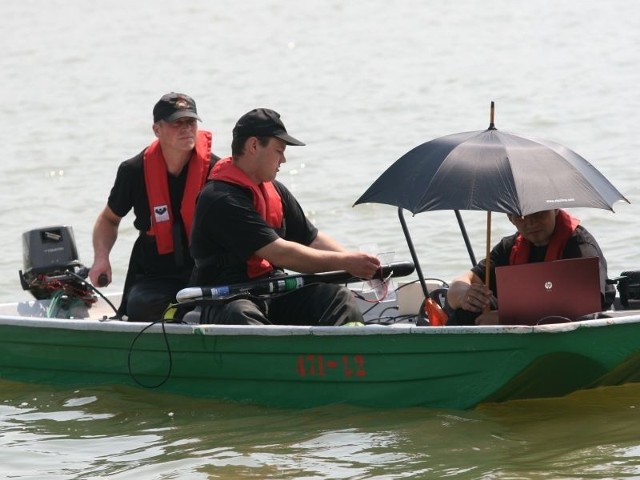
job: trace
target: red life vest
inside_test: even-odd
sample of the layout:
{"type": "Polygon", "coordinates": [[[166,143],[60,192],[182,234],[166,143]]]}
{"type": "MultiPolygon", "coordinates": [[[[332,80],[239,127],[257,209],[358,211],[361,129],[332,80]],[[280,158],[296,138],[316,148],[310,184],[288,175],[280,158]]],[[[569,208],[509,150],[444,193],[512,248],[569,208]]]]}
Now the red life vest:
{"type": "MultiPolygon", "coordinates": [[[[248,189],[252,192],[253,200],[253,205],[255,209],[271,228],[277,229],[282,226],[283,218],[283,209],[281,197],[272,182],[263,182],[258,185],[253,182],[244,172],[233,163],[231,156],[217,161],[209,175],[209,179],[223,181],[244,187],[248,189]]],[[[273,265],[265,259],[253,254],[247,261],[247,274],[249,278],[255,278],[270,272],[274,269],[273,265]]]]}
{"type": "MultiPolygon", "coordinates": [[[[166,163],[158,140],[155,140],[144,152],[143,164],[145,183],[151,216],[151,228],[145,233],[155,237],[157,248],[159,254],[166,254],[174,252],[173,229],[173,215],[167,175],[168,175],[166,163]]],[[[212,133],[207,131],[198,131],[193,154],[187,165],[188,171],[180,209],[182,219],[189,241],[190,237],[197,195],[205,183],[210,162],[212,139],[212,133]]]]}
{"type": "MultiPolygon", "coordinates": [[[[559,210],[556,219],[556,225],[547,247],[544,261],[551,261],[561,259],[565,247],[568,241],[579,224],[580,220],[570,215],[563,210],[559,210]]],[[[524,264],[529,262],[529,256],[531,248],[531,242],[525,239],[522,235],[518,234],[514,243],[511,249],[509,261],[510,265],[524,264]]]]}

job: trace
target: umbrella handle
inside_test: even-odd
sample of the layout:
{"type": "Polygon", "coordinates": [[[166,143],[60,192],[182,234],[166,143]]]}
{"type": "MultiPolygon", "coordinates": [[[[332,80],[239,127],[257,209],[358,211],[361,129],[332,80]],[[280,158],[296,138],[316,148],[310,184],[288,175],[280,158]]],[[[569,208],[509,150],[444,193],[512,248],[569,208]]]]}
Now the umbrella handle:
{"type": "MultiPolygon", "coordinates": [[[[486,239],[486,247],[485,270],[485,286],[489,287],[491,278],[490,271],[490,262],[491,240],[491,211],[488,211],[487,214],[486,239]]],[[[484,308],[484,313],[490,312],[490,307],[489,305],[484,308]]]]}

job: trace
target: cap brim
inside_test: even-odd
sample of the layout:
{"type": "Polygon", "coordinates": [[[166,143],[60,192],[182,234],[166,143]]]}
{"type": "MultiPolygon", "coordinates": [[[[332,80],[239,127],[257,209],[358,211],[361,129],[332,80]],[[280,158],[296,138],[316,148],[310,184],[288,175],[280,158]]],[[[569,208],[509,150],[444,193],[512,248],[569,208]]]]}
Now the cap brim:
{"type": "Polygon", "coordinates": [[[298,140],[286,133],[278,133],[280,134],[275,134],[274,137],[279,138],[279,139],[284,141],[287,145],[296,146],[305,146],[306,144],[298,140]]]}
{"type": "Polygon", "coordinates": [[[195,113],[190,111],[177,111],[165,119],[163,120],[169,123],[173,122],[181,118],[194,118],[198,120],[198,121],[202,121],[200,117],[195,113]]]}

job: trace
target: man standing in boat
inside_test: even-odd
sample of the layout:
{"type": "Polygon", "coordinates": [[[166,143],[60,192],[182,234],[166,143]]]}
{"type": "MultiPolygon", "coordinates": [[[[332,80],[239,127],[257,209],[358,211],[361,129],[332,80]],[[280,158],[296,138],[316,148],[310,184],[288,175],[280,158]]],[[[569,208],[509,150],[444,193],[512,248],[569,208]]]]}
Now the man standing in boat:
{"type": "MultiPolygon", "coordinates": [[[[286,145],[301,146],[305,144],[288,134],[277,112],[259,107],[239,118],[233,130],[232,156],[217,162],[198,200],[192,235],[191,251],[196,264],[194,279],[196,285],[225,285],[284,275],[283,269],[304,273],[344,270],[359,278],[371,278],[381,266],[378,258],[368,253],[347,251],[329,236],[318,231],[309,221],[295,198],[286,187],[275,179],[280,166],[284,162],[286,145]]],[[[352,293],[344,286],[318,283],[272,298],[267,302],[249,298],[237,299],[227,303],[203,307],[201,323],[231,324],[338,325],[363,319],[352,293]]]]}
{"type": "Polygon", "coordinates": [[[607,262],[596,240],[583,226],[579,225],[579,220],[559,208],[535,213],[521,217],[508,213],[508,218],[518,231],[514,234],[503,238],[490,252],[490,286],[486,286],[483,281],[486,270],[486,261],[482,260],[470,270],[452,281],[447,294],[447,304],[454,312],[449,319],[448,325],[466,325],[498,323],[497,311],[482,313],[491,303],[493,292],[497,294],[495,280],[495,267],[509,265],[585,257],[599,257],[602,310],[610,308],[615,296],[615,287],[607,282],[607,262]]]}
{"type": "Polygon", "coordinates": [[[88,276],[94,285],[105,286],[112,282],[112,271],[109,256],[116,241],[121,220],[133,208],[135,216],[134,225],[140,234],[133,246],[121,304],[117,314],[121,317],[126,316],[131,321],[155,321],[161,319],[164,311],[175,299],[176,293],[187,285],[194,265],[188,247],[197,195],[205,183],[211,164],[218,158],[211,153],[212,132],[198,130],[197,122],[200,121],[194,100],[186,94],[171,92],[161,97],[153,109],[153,131],[157,139],[140,153],[120,165],[105,208],[98,217],[93,232],[94,262],[88,276]]]}

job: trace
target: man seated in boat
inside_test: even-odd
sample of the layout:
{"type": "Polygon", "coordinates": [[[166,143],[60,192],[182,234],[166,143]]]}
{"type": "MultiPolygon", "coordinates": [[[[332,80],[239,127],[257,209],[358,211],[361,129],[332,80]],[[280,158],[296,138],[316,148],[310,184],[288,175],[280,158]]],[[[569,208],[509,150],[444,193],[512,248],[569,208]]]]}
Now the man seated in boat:
{"type": "Polygon", "coordinates": [[[198,129],[199,118],[194,99],[184,94],[171,92],[163,96],[154,106],[152,128],[157,139],[136,156],[120,164],[106,206],[98,217],[93,230],[94,262],[88,276],[94,285],[107,286],[113,280],[109,256],[116,241],[121,220],[133,208],[135,216],[134,226],[140,233],[133,247],[118,317],[126,316],[131,321],[156,321],[161,319],[164,311],[175,299],[176,293],[187,285],[194,265],[189,253],[188,244],[197,195],[204,184],[211,165],[218,157],[211,153],[212,133],[198,129]]]}
{"type": "Polygon", "coordinates": [[[607,262],[596,240],[583,226],[579,225],[579,220],[559,208],[535,213],[521,217],[510,214],[506,215],[517,230],[515,234],[502,238],[500,242],[494,246],[490,254],[490,287],[484,284],[486,261],[482,260],[469,271],[452,280],[447,295],[447,304],[453,311],[449,318],[447,325],[498,324],[498,312],[494,311],[483,313],[492,302],[493,291],[498,298],[495,281],[495,267],[499,266],[584,257],[598,257],[600,270],[601,300],[603,310],[610,307],[615,297],[615,288],[607,282],[607,262]]]}
{"type": "MultiPolygon", "coordinates": [[[[198,200],[192,235],[191,252],[196,264],[193,284],[204,286],[226,285],[285,274],[282,269],[303,273],[345,270],[356,277],[371,278],[381,266],[378,258],[368,253],[347,251],[329,236],[318,231],[305,216],[298,202],[287,188],[275,179],[281,164],[285,162],[285,150],[287,145],[305,145],[288,134],[277,112],[261,108],[252,110],[240,118],[233,129],[232,156],[217,161],[198,200]]],[[[320,283],[303,287],[264,302],[257,299],[245,298],[203,307],[200,323],[233,324],[331,325],[363,321],[362,315],[351,292],[344,286],[320,283]]]]}

